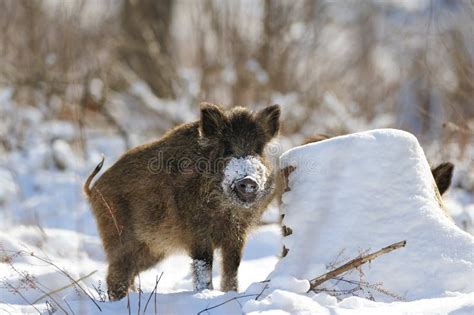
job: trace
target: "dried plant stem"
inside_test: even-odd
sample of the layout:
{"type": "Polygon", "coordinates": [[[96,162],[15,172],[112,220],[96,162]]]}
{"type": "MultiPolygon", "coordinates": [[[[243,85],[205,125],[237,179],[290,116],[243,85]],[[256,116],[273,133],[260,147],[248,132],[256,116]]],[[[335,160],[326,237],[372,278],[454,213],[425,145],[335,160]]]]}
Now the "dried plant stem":
{"type": "Polygon", "coordinates": [[[118,235],[119,237],[120,242],[122,241],[121,238],[122,230],[119,226],[115,216],[114,214],[114,210],[112,208],[106,200],[99,189],[95,188],[95,189],[101,198],[103,202],[106,206],[112,219],[118,235]]]}
{"type": "Polygon", "coordinates": [[[356,258],[341,266],[333,270],[314,279],[310,280],[310,288],[308,292],[313,290],[320,285],[325,282],[335,277],[352,269],[358,268],[360,266],[382,255],[402,247],[405,247],[407,241],[405,240],[390,245],[379,250],[375,252],[356,258]]]}
{"type": "Polygon", "coordinates": [[[64,297],[64,300],[65,304],[66,304],[73,315],[75,315],[75,313],[71,307],[70,305],[64,297]]]}
{"type": "Polygon", "coordinates": [[[102,313],[102,310],[93,297],[91,297],[87,291],[68,273],[58,266],[52,262],[36,255],[33,253],[29,253],[29,255],[38,259],[50,265],[59,271],[73,282],[95,305],[102,313]]]}
{"type": "Polygon", "coordinates": [[[24,300],[27,304],[31,306],[40,314],[41,314],[41,311],[32,303],[18,290],[12,285],[11,284],[7,282],[6,285],[8,286],[24,300]]]}
{"type": "Polygon", "coordinates": [[[268,283],[266,283],[264,287],[261,291],[257,296],[255,299],[257,302],[258,300],[262,295],[265,290],[269,287],[268,283]]]}
{"type": "Polygon", "coordinates": [[[57,293],[75,285],[75,281],[76,283],[85,279],[91,276],[97,272],[97,270],[96,270],[84,276],[67,285],[60,288],[54,290],[45,294],[33,301],[33,304],[35,304],[40,301],[40,300],[53,294],[57,293]]]}
{"type": "MultiPolygon", "coordinates": [[[[157,277],[153,291],[151,292],[149,297],[146,303],[144,308],[144,312],[143,313],[145,314],[149,303],[154,293],[156,296],[156,291],[159,283],[163,275],[163,272],[162,272],[159,277],[157,277]]],[[[156,314],[156,309],[155,312],[156,314]]]]}
{"type": "Polygon", "coordinates": [[[258,296],[258,294],[250,294],[246,295],[236,296],[216,305],[209,307],[206,308],[197,313],[197,315],[199,315],[203,313],[221,306],[228,303],[232,301],[237,301],[237,300],[242,298],[253,297],[258,296]]]}
{"type": "Polygon", "coordinates": [[[89,299],[89,300],[93,302],[96,307],[102,312],[101,308],[91,295],[80,285],[78,281],[77,281],[66,271],[51,261],[47,259],[41,257],[32,252],[28,252],[23,250],[17,251],[4,250],[2,251],[8,252],[12,252],[20,255],[33,257],[53,267],[73,282],[73,284],[77,286],[89,299]]]}
{"type": "Polygon", "coordinates": [[[266,280],[261,282],[262,283],[266,283],[260,293],[256,294],[250,294],[238,296],[236,296],[216,305],[209,307],[206,308],[197,313],[197,315],[199,315],[212,309],[214,309],[228,303],[232,301],[236,301],[241,305],[239,301],[238,300],[242,298],[252,297],[256,297],[255,300],[257,300],[261,297],[263,293],[268,287],[268,282],[270,282],[270,280],[266,280]]]}
{"type": "MultiPolygon", "coordinates": [[[[15,268],[13,264],[9,266],[21,277],[25,280],[34,284],[36,289],[43,293],[45,297],[49,297],[57,306],[59,308],[66,314],[68,314],[67,312],[54,297],[49,294],[48,292],[41,288],[41,286],[46,288],[47,290],[48,288],[36,279],[32,279],[30,280],[28,275],[26,275],[15,268]]],[[[35,304],[39,301],[35,301],[31,304],[35,304]]],[[[47,305],[50,301],[46,301],[47,305]]],[[[52,305],[54,304],[49,304],[52,305]]]]}

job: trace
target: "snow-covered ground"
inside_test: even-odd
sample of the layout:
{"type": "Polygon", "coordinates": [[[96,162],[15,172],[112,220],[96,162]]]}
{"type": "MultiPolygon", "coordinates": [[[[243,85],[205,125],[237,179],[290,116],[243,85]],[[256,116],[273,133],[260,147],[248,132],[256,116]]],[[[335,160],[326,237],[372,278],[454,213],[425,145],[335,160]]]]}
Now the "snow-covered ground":
{"type": "MultiPolygon", "coordinates": [[[[0,314],[39,313],[49,314],[55,308],[58,314],[129,314],[143,313],[148,302],[146,314],[155,314],[155,304],[158,314],[195,314],[208,308],[203,314],[315,314],[474,314],[474,293],[468,280],[472,278],[473,248],[463,249],[473,238],[451,224],[441,222],[440,215],[427,211],[409,216],[403,208],[397,217],[391,207],[364,222],[386,227],[382,234],[376,227],[335,229],[339,221],[328,217],[329,226],[321,226],[314,222],[319,216],[310,216],[304,226],[314,223],[329,242],[325,247],[318,247],[325,242],[316,234],[306,234],[318,251],[305,255],[311,260],[306,274],[298,273],[292,259],[290,239],[284,241],[290,248],[289,258],[278,263],[282,242],[279,225],[273,224],[259,227],[250,237],[239,272],[241,293],[216,291],[191,292],[190,258],[183,256],[174,256],[140,275],[139,286],[143,293],[132,292],[129,299],[112,303],[104,300],[106,289],[104,281],[107,266],[92,216],[80,190],[85,176],[94,168],[103,152],[106,157],[106,168],[124,151],[123,141],[116,136],[88,131],[87,156],[85,160],[71,144],[78,133],[77,126],[61,121],[47,120],[38,108],[25,107],[20,111],[15,111],[15,125],[24,125],[21,150],[0,153],[0,314]],[[332,262],[334,255],[344,250],[339,260],[350,259],[359,250],[374,250],[400,239],[387,237],[397,228],[413,231],[415,225],[420,228],[420,236],[410,232],[407,246],[372,262],[372,268],[363,269],[368,281],[378,281],[384,269],[379,264],[389,263],[392,277],[388,275],[383,282],[395,294],[405,298],[409,301],[399,301],[386,295],[375,296],[376,302],[363,297],[331,296],[326,293],[305,293],[308,283],[302,279],[325,272],[325,263],[332,262]],[[417,288],[413,291],[391,283],[403,282],[401,267],[390,262],[410,257],[410,274],[418,273],[417,281],[426,279],[426,283],[405,282],[417,288]],[[412,244],[430,239],[435,245],[420,254],[418,262],[414,253],[409,254],[412,244]],[[351,247],[342,240],[370,240],[378,236],[376,243],[364,242],[351,247]],[[432,230],[425,229],[429,221],[436,227],[432,230]],[[70,286],[71,282],[82,278],[78,286],[70,286]],[[262,282],[272,273],[272,282],[262,282]],[[451,269],[450,261],[457,266],[457,270],[451,269]],[[157,279],[162,274],[161,278],[153,295],[157,279]],[[397,219],[416,220],[401,223],[397,219]],[[420,269],[428,269],[425,275],[420,269]]],[[[472,231],[473,198],[464,191],[453,189],[448,194],[446,205],[460,226],[472,231]]],[[[399,171],[393,179],[397,186],[405,183],[404,179],[413,175],[415,182],[407,182],[406,190],[421,183],[420,194],[413,197],[413,202],[423,202],[427,197],[422,193],[427,183],[416,179],[426,179],[426,164],[422,173],[410,169],[417,159],[409,159],[408,153],[399,159],[406,162],[406,173],[399,171]]],[[[346,215],[341,223],[347,226],[357,226],[364,218],[346,215]]],[[[295,198],[302,202],[318,196],[316,189],[299,197],[285,196],[285,201],[295,198]]],[[[363,211],[363,204],[351,203],[346,211],[363,211]]],[[[220,280],[220,264],[216,264],[214,272],[215,288],[220,280]]],[[[316,145],[322,152],[327,144],[320,143],[303,150],[312,151],[316,145]]],[[[326,181],[324,185],[337,191],[334,184],[326,181]]],[[[374,163],[377,167],[390,167],[381,163],[374,163]]],[[[352,172],[340,180],[350,180],[352,172]]],[[[267,220],[275,219],[275,215],[266,215],[267,220]]],[[[349,151],[350,147],[345,142],[342,148],[349,151]]],[[[371,189],[375,187],[364,185],[360,189],[371,189]]],[[[306,266],[304,261],[296,259],[301,266],[306,266]]],[[[338,193],[331,198],[337,202],[338,193]]],[[[365,203],[372,197],[367,193],[365,203]]],[[[2,107],[3,114],[10,109],[2,107]]]]}
{"type": "MultiPolygon", "coordinates": [[[[34,308],[28,304],[33,302],[38,309],[47,313],[46,301],[55,302],[47,296],[37,301],[43,294],[71,284],[71,279],[49,263],[53,263],[65,271],[75,280],[93,273],[92,275],[79,283],[89,294],[95,298],[103,313],[86,296],[79,288],[69,288],[52,295],[68,312],[68,303],[76,314],[127,314],[127,299],[114,303],[100,301],[104,296],[100,296],[95,288],[100,289],[105,295],[106,289],[104,283],[107,267],[100,240],[96,237],[64,229],[46,229],[42,231],[36,227],[19,226],[0,232],[0,256],[1,291],[0,300],[0,312],[5,311],[13,314],[21,312],[35,312],[34,308]],[[30,252],[41,258],[33,257],[30,252]]],[[[143,293],[140,299],[138,293],[131,293],[131,301],[132,313],[136,314],[139,300],[142,304],[142,311],[156,283],[156,279],[163,273],[157,288],[156,304],[159,314],[194,314],[207,307],[225,299],[236,295],[236,293],[225,294],[219,291],[192,293],[192,279],[190,273],[191,260],[185,256],[174,256],[164,261],[156,267],[141,274],[139,283],[143,293]]],[[[269,225],[261,228],[252,235],[245,252],[239,274],[239,280],[242,288],[249,286],[252,282],[264,280],[277,262],[277,254],[279,250],[279,228],[275,225],[269,225]]],[[[214,270],[214,280],[216,284],[220,281],[220,272],[219,263],[214,270]]],[[[153,297],[148,307],[147,313],[154,314],[155,302],[153,297]]],[[[225,315],[227,307],[220,309],[225,315]]],[[[232,308],[236,310],[235,305],[228,305],[232,308]]]]}
{"type": "MultiPolygon", "coordinates": [[[[40,312],[46,315],[51,308],[46,304],[55,305],[53,298],[70,314],[128,314],[128,302],[131,314],[138,314],[139,303],[142,315],[147,304],[146,314],[196,314],[201,311],[226,302],[222,305],[204,312],[204,314],[407,314],[446,314],[471,315],[474,310],[474,293],[446,292],[438,297],[407,302],[377,302],[358,297],[350,297],[340,300],[325,293],[310,293],[294,292],[305,286],[295,281],[276,281],[265,289],[265,283],[259,283],[272,271],[278,260],[276,256],[280,249],[280,234],[278,225],[260,227],[251,237],[244,254],[244,259],[239,271],[239,280],[243,289],[257,281],[243,293],[224,293],[217,291],[205,291],[197,293],[191,291],[192,281],[189,272],[190,261],[188,257],[178,256],[170,258],[155,268],[141,274],[140,281],[143,293],[132,292],[129,299],[112,303],[103,300],[106,265],[100,243],[98,238],[67,230],[49,229],[42,231],[34,227],[17,227],[0,233],[1,249],[23,250],[22,255],[13,257],[13,266],[6,262],[0,264],[0,272],[2,279],[0,314],[32,314],[40,312]],[[78,288],[67,288],[48,297],[41,298],[44,294],[69,285],[72,281],[60,271],[50,264],[28,254],[33,253],[65,270],[75,280],[91,275],[79,283],[81,287],[96,300],[97,306],[78,288]],[[153,295],[156,279],[162,274],[155,293],[153,295]],[[15,288],[4,287],[7,283],[15,288]],[[37,310],[28,303],[34,303],[37,310]]],[[[219,281],[219,268],[214,269],[215,283],[219,281]]],[[[63,314],[62,310],[56,306],[58,314],[63,314]]],[[[2,253],[2,262],[7,257],[2,253]]]]}

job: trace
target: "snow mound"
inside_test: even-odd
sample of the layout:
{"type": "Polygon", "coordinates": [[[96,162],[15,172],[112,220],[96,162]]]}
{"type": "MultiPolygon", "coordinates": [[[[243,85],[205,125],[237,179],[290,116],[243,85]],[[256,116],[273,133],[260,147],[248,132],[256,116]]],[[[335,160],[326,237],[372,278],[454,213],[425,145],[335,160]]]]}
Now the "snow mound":
{"type": "MultiPolygon", "coordinates": [[[[463,292],[474,292],[474,238],[460,229],[447,217],[441,204],[429,166],[422,149],[414,135],[399,130],[381,129],[339,137],[295,148],[283,154],[280,160],[281,168],[292,166],[296,168],[289,176],[289,191],[283,195],[284,225],[292,229],[292,234],[284,238],[283,242],[289,253],[277,265],[270,278],[294,277],[298,279],[312,279],[328,271],[328,266],[341,258],[352,259],[367,250],[373,251],[402,240],[407,240],[407,246],[380,257],[362,268],[366,280],[370,283],[383,283],[384,288],[409,300],[442,296],[446,291],[463,292]]],[[[385,300],[388,296],[381,295],[374,298],[385,300]]],[[[358,281],[358,275],[348,275],[358,281]]]]}

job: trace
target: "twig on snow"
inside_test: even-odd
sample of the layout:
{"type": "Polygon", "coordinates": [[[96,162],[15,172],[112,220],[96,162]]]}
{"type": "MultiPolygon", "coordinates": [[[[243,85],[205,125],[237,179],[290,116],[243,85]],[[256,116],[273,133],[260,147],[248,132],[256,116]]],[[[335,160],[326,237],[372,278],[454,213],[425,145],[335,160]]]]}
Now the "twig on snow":
{"type": "Polygon", "coordinates": [[[264,287],[261,291],[257,296],[255,299],[257,302],[258,300],[266,289],[269,287],[268,283],[266,283],[264,287]]]}
{"type": "MultiPolygon", "coordinates": [[[[144,308],[144,312],[143,313],[145,314],[149,303],[153,294],[157,295],[156,294],[157,287],[163,275],[163,271],[158,278],[157,276],[157,278],[153,291],[151,292],[149,297],[146,303],[144,308]]],[[[155,314],[156,312],[156,302],[155,304],[155,314]]]]}
{"type": "Polygon", "coordinates": [[[356,258],[341,266],[329,272],[311,280],[310,281],[310,288],[308,292],[313,290],[320,285],[325,282],[336,277],[337,276],[350,270],[357,268],[366,263],[371,261],[376,258],[382,255],[402,247],[405,247],[407,241],[405,240],[390,245],[379,250],[375,252],[356,258]]]}
{"type": "Polygon", "coordinates": [[[230,302],[235,301],[242,298],[253,297],[258,296],[258,294],[250,294],[246,295],[236,296],[225,301],[216,305],[210,307],[206,307],[206,308],[197,313],[197,315],[199,315],[203,313],[221,306],[230,302]]]}

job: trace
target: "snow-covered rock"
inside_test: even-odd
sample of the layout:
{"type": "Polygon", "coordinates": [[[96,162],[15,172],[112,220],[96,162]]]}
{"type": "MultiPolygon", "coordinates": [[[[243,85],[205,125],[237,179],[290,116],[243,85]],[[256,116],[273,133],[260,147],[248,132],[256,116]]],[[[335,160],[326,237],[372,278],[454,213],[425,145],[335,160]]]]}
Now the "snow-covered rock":
{"type": "MultiPolygon", "coordinates": [[[[280,161],[282,167],[292,166],[296,168],[289,176],[289,191],[283,195],[284,224],[292,229],[293,233],[283,239],[285,247],[289,249],[289,254],[279,262],[270,278],[294,277],[298,279],[312,279],[326,272],[329,265],[342,258],[351,259],[368,250],[374,251],[401,240],[407,240],[407,246],[376,259],[369,265],[363,266],[364,280],[372,284],[383,283],[383,288],[409,300],[441,296],[447,291],[474,292],[474,238],[457,227],[445,213],[436,191],[433,177],[423,151],[415,137],[407,132],[389,129],[381,129],[339,137],[295,148],[283,154],[280,161]]],[[[383,295],[373,292],[377,300],[388,298],[383,295]]],[[[351,274],[348,279],[360,280],[357,274],[351,274]]]]}

